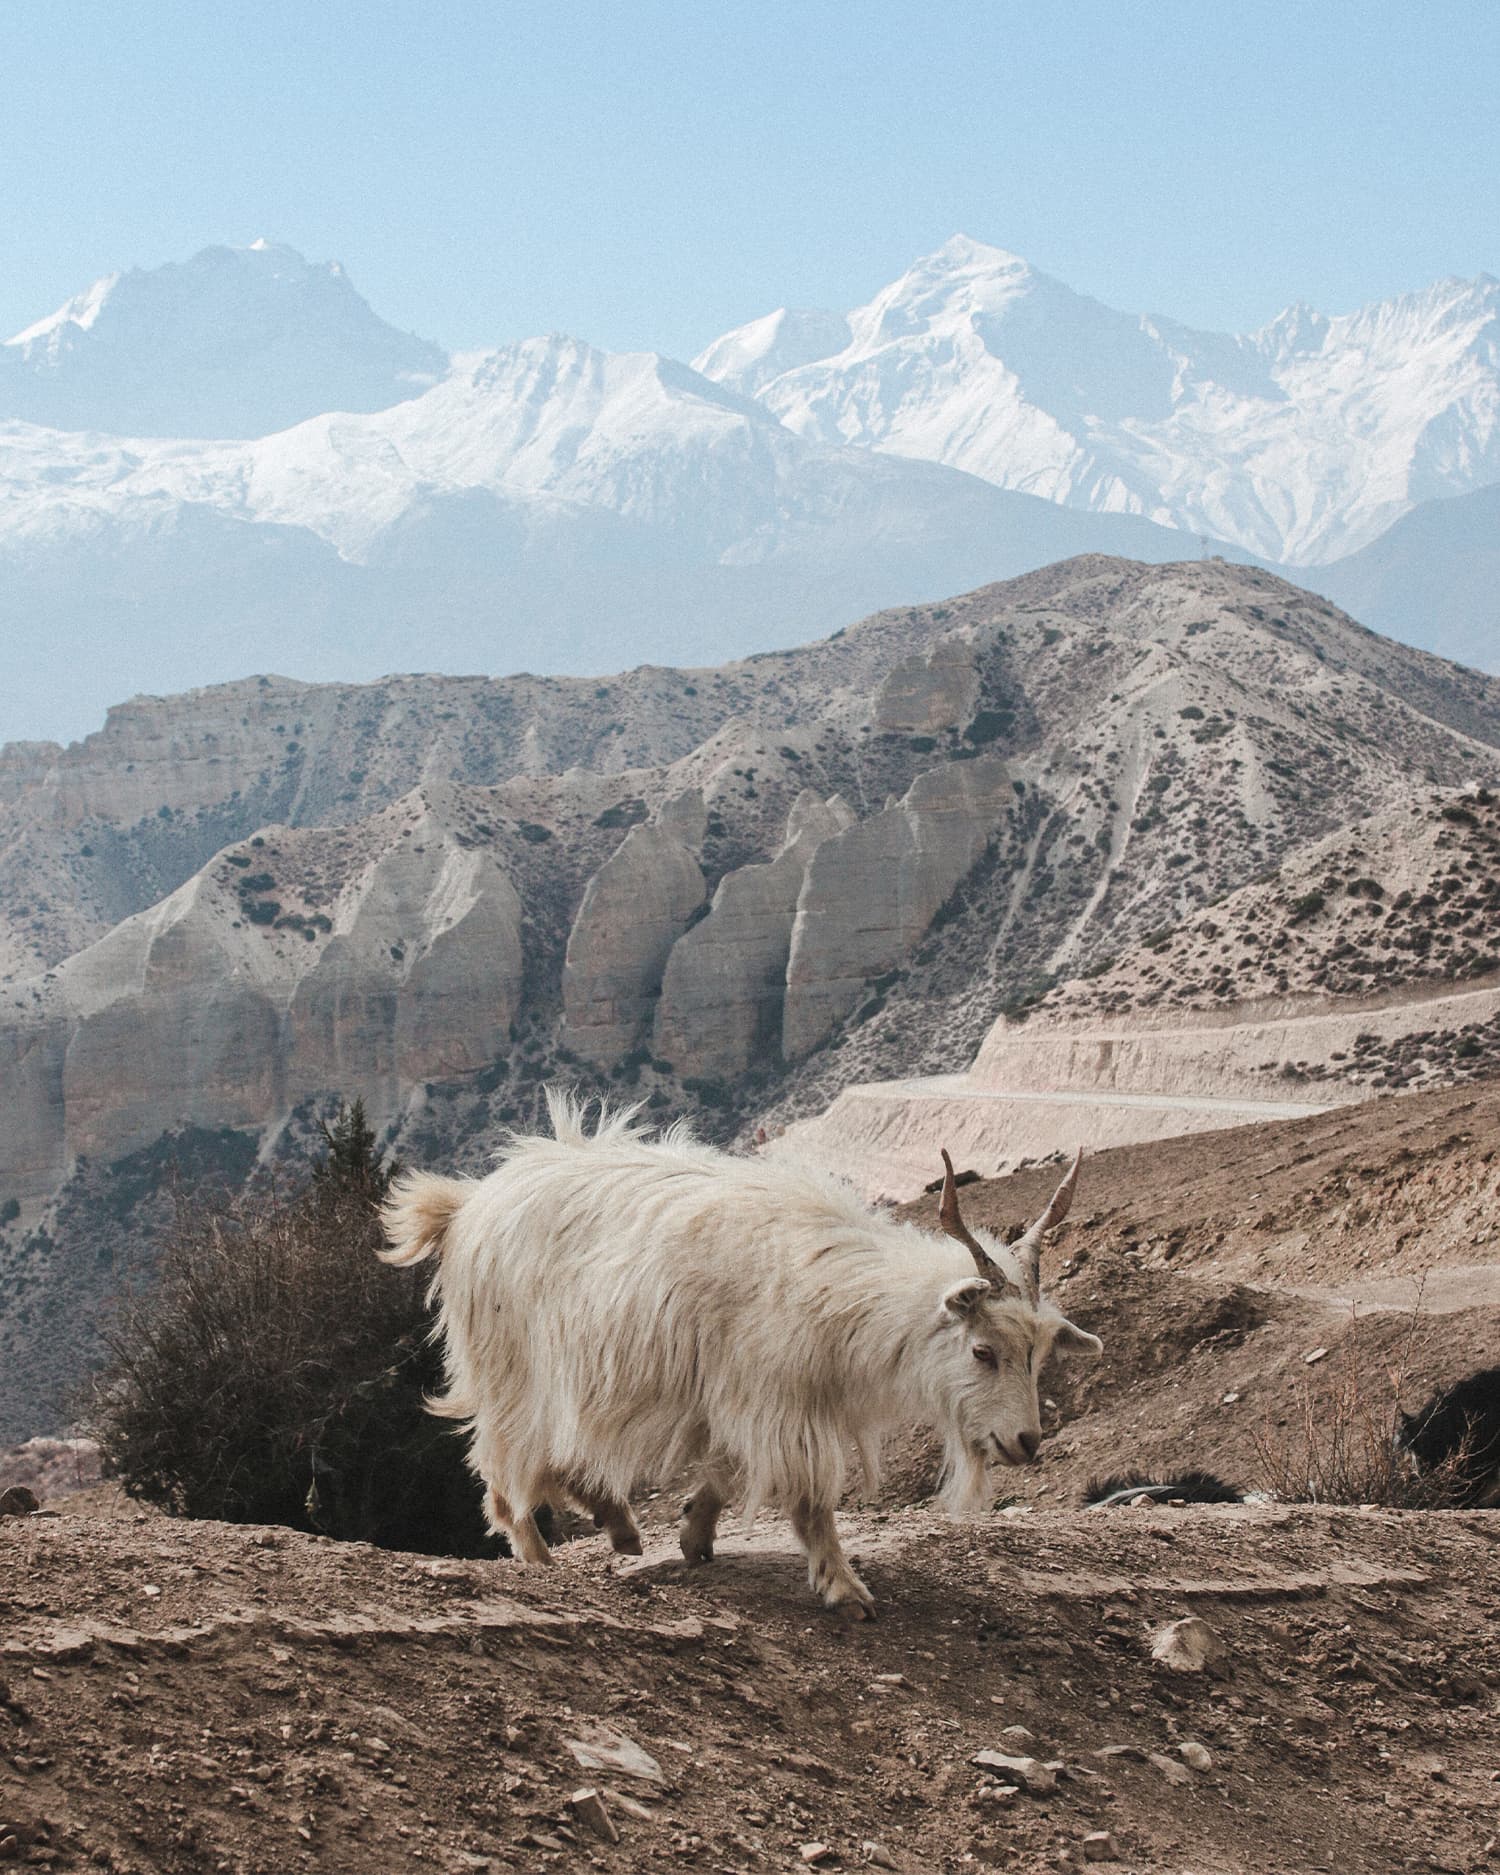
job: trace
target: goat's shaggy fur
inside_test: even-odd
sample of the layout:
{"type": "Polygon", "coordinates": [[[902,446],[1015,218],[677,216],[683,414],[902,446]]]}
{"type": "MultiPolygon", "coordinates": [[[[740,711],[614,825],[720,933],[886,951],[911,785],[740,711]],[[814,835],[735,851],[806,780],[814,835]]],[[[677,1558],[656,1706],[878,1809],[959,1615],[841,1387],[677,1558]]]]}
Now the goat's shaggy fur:
{"type": "Polygon", "coordinates": [[[1143,1496],[1161,1504],[1176,1501],[1187,1503],[1243,1503],[1246,1497],[1241,1489],[1204,1470],[1188,1468],[1165,1480],[1157,1480],[1135,1470],[1089,1481],[1083,1500],[1085,1506],[1100,1508],[1134,1503],[1143,1496]]]}
{"type": "Polygon", "coordinates": [[[1029,1290],[1007,1246],[986,1237],[995,1283],[978,1276],[969,1250],[874,1211],[840,1181],[783,1162],[734,1158],[695,1142],[681,1125],[649,1141],[629,1111],[604,1112],[590,1135],[578,1102],[549,1093],[554,1137],[511,1137],[489,1177],[475,1182],[409,1174],[397,1181],[384,1213],[392,1263],[414,1264],[433,1254],[448,1391],[433,1409],[465,1422],[471,1434],[470,1462],[488,1486],[489,1515],[525,1561],[548,1557],[530,1517],[537,1504],[567,1495],[591,1507],[619,1549],[639,1547],[626,1500],[638,1481],[696,1467],[701,1476],[680,1535],[690,1560],[708,1560],[719,1510],[730,1497],[785,1509],[809,1554],[814,1585],[830,1603],[871,1604],[839,1548],[832,1520],[852,1444],[873,1475],[883,1429],[915,1420],[938,1426],[947,1441],[947,1505],[960,1513],[983,1503],[987,1462],[1029,1460],[1040,1436],[1035,1380],[1053,1346],[1100,1346],[1029,1290]]]}
{"type": "Polygon", "coordinates": [[[1491,1508],[1500,1506],[1500,1368],[1481,1370],[1435,1394],[1415,1415],[1400,1414],[1395,1443],[1410,1455],[1420,1475],[1446,1470],[1451,1476],[1453,1501],[1463,1508],[1491,1508]]]}

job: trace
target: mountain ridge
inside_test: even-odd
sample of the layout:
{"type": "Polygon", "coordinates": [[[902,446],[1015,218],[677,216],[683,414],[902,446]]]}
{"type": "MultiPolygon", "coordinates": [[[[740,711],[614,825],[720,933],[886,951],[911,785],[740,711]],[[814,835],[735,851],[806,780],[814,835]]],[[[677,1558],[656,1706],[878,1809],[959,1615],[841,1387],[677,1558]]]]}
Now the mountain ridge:
{"type": "Polygon", "coordinates": [[[311,263],[291,247],[259,240],[246,248],[209,247],[184,262],[109,274],[0,345],[0,416],[49,427],[141,436],[243,437],[267,434],[331,408],[373,410],[418,393],[446,372],[448,360],[441,348],[390,327],[361,299],[338,262],[311,263]]]}
{"type": "Polygon", "coordinates": [[[477,1165],[500,1127],[527,1122],[548,1078],[690,1114],[717,1136],[816,1113],[852,1081],[953,1070],[1005,1010],[1026,1008],[1058,978],[1089,973],[1364,815],[1398,807],[1415,788],[1500,787],[1500,682],[1386,640],[1262,569],[1207,561],[1154,567],[1095,554],[929,606],[888,609],[831,638],[714,668],[642,667],[614,679],[409,677],[367,687],[259,681],[123,707],[84,745],[12,749],[0,765],[0,1060],[13,1103],[0,1147],[0,1204],[22,1207],[14,1229],[0,1228],[0,1283],[20,1284],[0,1367],[30,1388],[52,1357],[25,1343],[27,1322],[85,1320],[110,1280],[96,1254],[143,1255],[146,1210],[173,1155],[235,1172],[298,1148],[331,1100],[361,1095],[388,1143],[410,1161],[477,1165]]]}
{"type": "Polygon", "coordinates": [[[1451,279],[1334,317],[1294,305],[1249,336],[1199,331],[1160,315],[1126,315],[1075,291],[1001,248],[956,236],[847,315],[848,345],[768,377],[758,372],[753,326],[726,335],[699,355],[700,366],[756,378],[754,393],[799,433],[936,460],[1073,505],[1138,511],[1187,531],[1206,531],[1268,560],[1307,566],[1332,561],[1367,544],[1411,504],[1500,480],[1500,281],[1451,279]],[[1363,402],[1348,389],[1350,372],[1365,367],[1363,402]],[[1367,460],[1362,489],[1351,466],[1367,460]]]}
{"type": "Polygon", "coordinates": [[[0,601],[14,650],[0,736],[78,735],[123,693],[178,690],[243,674],[247,658],[312,679],[367,678],[413,665],[607,669],[625,658],[694,663],[792,642],[886,604],[921,602],[1090,550],[1165,562],[1199,543],[1234,558],[1333,550],[1431,504],[1443,525],[1411,528],[1369,561],[1333,560],[1312,582],[1359,601],[1373,624],[1477,658],[1493,621],[1483,503],[1461,489],[1500,474],[1496,282],[1448,283],[1334,319],[1294,306],[1246,338],[1115,312],[1001,250],[958,236],[851,314],[779,313],[728,335],[688,366],[654,353],[612,354],[559,334],[451,357],[381,323],[334,264],[313,264],[286,248],[212,249],[169,268],[111,276],[0,347],[0,408],[91,427],[59,428],[0,414],[0,601]],[[220,395],[262,400],[237,436],[110,434],[111,421],[184,413],[142,408],[159,391],[187,402],[201,430],[220,395]],[[42,412],[17,389],[67,405],[42,412]],[[1451,622],[1425,595],[1451,595],[1451,622]]]}

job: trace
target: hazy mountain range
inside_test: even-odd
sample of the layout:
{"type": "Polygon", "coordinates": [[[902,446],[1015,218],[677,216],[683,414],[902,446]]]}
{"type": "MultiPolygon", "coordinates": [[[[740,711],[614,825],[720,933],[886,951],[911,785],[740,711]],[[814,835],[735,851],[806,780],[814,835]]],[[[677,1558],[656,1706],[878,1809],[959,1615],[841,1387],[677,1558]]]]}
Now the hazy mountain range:
{"type": "Polygon", "coordinates": [[[120,697],[276,669],[307,678],[367,679],[395,668],[606,670],[636,661],[700,661],[792,643],[882,605],[933,597],[1089,549],[1158,562],[1214,551],[1317,566],[1312,582],[1398,636],[1484,664],[1493,656],[1493,486],[1500,477],[1500,284],[1453,281],[1337,319],[1296,307],[1250,337],[1216,335],[1109,310],[998,249],[957,237],[853,313],[778,312],[723,337],[689,366],[652,354],[611,355],[559,334],[455,358],[382,322],[335,264],[313,265],[286,247],[212,248],[185,263],[107,277],[0,347],[0,602],[12,656],[0,737],[82,734],[120,697]]]}

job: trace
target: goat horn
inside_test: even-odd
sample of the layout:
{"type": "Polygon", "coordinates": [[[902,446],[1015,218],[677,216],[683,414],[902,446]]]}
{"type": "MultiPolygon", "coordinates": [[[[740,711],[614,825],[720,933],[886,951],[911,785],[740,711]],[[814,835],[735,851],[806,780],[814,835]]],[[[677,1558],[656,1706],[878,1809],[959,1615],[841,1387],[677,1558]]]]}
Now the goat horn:
{"type": "Polygon", "coordinates": [[[1034,1300],[1040,1289],[1040,1257],[1043,1238],[1047,1232],[1065,1220],[1072,1202],[1083,1154],[1080,1147],[1067,1173],[1057,1188],[1045,1210],[1025,1232],[1013,1247],[1034,1300]]]}
{"type": "Polygon", "coordinates": [[[940,1149],[945,1171],[939,1214],[939,1225],[945,1233],[964,1245],[971,1253],[979,1274],[992,1284],[997,1291],[1006,1285],[1006,1277],[963,1223],[960,1212],[953,1164],[947,1149],[940,1149]]]}

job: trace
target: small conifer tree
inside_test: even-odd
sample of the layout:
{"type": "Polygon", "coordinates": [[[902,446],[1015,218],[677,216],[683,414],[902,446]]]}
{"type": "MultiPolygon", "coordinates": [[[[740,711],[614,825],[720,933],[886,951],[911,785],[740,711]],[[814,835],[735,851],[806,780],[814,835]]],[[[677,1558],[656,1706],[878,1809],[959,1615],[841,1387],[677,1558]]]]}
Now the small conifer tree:
{"type": "Polygon", "coordinates": [[[461,1555],[495,1554],[481,1519],[478,1488],[453,1427],[425,1412],[425,1396],[442,1384],[438,1354],[430,1339],[423,1273],[381,1265],[378,1207],[395,1168],[385,1163],[358,1099],[322,1129],[325,1148],[300,1190],[262,1192],[215,1203],[184,1197],[162,1250],[153,1287],[126,1300],[107,1339],[108,1360],[94,1387],[90,1415],[106,1465],[130,1494],[181,1515],[278,1524],[394,1547],[461,1555]]]}

